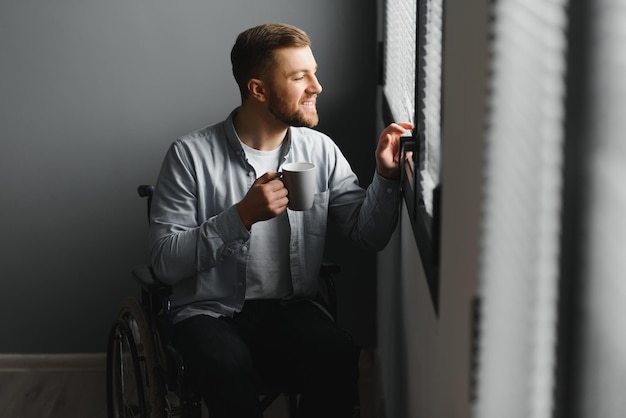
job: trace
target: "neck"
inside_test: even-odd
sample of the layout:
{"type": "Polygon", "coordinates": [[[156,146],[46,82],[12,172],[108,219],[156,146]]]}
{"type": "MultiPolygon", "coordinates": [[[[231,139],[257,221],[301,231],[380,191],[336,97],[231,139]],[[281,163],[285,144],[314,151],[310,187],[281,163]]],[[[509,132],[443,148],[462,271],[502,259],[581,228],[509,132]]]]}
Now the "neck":
{"type": "Polygon", "coordinates": [[[279,122],[263,108],[255,109],[250,105],[243,104],[235,116],[233,121],[236,133],[243,143],[252,148],[263,151],[273,150],[281,145],[286,135],[288,127],[282,123],[279,122]]]}

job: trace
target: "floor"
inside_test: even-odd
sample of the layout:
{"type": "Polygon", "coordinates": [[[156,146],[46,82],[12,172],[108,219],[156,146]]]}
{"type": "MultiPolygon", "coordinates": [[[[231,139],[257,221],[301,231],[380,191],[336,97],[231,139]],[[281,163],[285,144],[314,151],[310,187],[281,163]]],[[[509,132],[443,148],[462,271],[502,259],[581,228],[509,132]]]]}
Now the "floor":
{"type": "Polygon", "coordinates": [[[87,355],[0,355],[0,418],[76,418],[81,417],[106,418],[105,393],[105,368],[106,360],[104,354],[91,354],[87,355]]]}
{"type": "MultiPolygon", "coordinates": [[[[104,354],[52,355],[0,355],[0,418],[106,418],[106,394],[105,375],[106,359],[104,354]]],[[[371,352],[364,352],[361,357],[360,366],[361,375],[360,382],[361,418],[384,418],[384,405],[379,387],[375,364],[375,355],[371,352]]],[[[286,418],[286,403],[284,399],[278,398],[265,413],[265,418],[286,418]]]]}

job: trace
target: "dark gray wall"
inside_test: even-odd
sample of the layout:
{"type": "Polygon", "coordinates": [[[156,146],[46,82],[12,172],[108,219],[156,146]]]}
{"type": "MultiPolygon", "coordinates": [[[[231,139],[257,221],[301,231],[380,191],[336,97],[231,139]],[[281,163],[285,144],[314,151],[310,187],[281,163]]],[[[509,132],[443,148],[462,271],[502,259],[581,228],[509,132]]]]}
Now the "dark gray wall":
{"type": "MultiPolygon", "coordinates": [[[[135,194],[136,184],[155,181],[164,152],[175,136],[223,119],[238,102],[238,94],[230,73],[229,52],[236,35],[247,27],[267,21],[285,21],[304,28],[311,36],[324,91],[319,100],[320,129],[335,138],[365,185],[370,182],[374,166],[375,116],[375,2],[322,0],[313,2],[287,0],[245,1],[86,0],[76,1],[29,0],[0,2],[0,233],[0,352],[11,353],[104,351],[108,327],[123,296],[139,293],[129,274],[131,266],[147,259],[144,203],[135,194]]],[[[347,248],[345,241],[332,230],[328,254],[342,263],[345,278],[359,278],[340,283],[342,323],[353,331],[360,344],[375,345],[375,256],[347,248]]]]}

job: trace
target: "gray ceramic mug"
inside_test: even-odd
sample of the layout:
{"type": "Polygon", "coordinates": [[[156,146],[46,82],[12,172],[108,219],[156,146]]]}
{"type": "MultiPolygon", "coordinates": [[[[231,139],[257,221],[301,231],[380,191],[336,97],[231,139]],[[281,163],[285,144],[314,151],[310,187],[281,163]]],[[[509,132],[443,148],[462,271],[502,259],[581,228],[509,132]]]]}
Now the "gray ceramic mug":
{"type": "Polygon", "coordinates": [[[313,204],[316,187],[316,180],[315,165],[307,162],[292,162],[284,165],[282,169],[282,179],[288,191],[288,200],[289,198],[288,208],[292,210],[301,211],[310,209],[313,204]]]}

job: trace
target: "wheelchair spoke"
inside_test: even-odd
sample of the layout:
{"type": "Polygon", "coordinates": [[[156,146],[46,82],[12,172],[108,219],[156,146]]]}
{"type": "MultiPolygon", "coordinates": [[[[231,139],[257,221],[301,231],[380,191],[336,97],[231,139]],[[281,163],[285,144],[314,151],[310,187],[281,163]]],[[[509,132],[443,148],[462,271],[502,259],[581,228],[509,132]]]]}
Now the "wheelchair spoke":
{"type": "Polygon", "coordinates": [[[115,376],[119,390],[117,393],[118,401],[118,411],[122,414],[120,418],[132,418],[140,416],[139,406],[136,397],[136,387],[133,368],[128,365],[132,360],[130,351],[126,337],[120,334],[118,347],[119,363],[119,367],[115,376]]]}
{"type": "Polygon", "coordinates": [[[143,411],[141,402],[141,398],[138,391],[141,383],[136,373],[136,367],[133,367],[137,357],[131,345],[133,343],[129,339],[129,332],[120,326],[116,328],[114,339],[114,346],[112,354],[111,380],[110,384],[112,408],[112,416],[115,418],[136,418],[143,417],[143,411]]]}
{"type": "Polygon", "coordinates": [[[109,418],[165,418],[167,413],[165,402],[166,389],[164,384],[156,373],[158,362],[154,345],[154,335],[151,330],[149,321],[143,308],[135,300],[127,299],[122,305],[110,333],[107,370],[109,418]]]}

